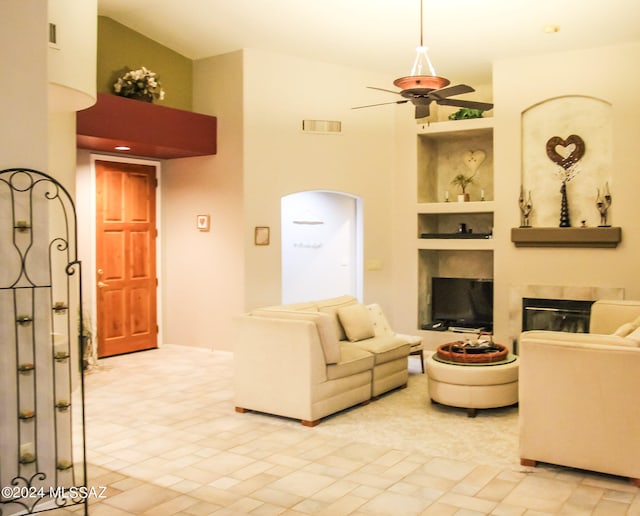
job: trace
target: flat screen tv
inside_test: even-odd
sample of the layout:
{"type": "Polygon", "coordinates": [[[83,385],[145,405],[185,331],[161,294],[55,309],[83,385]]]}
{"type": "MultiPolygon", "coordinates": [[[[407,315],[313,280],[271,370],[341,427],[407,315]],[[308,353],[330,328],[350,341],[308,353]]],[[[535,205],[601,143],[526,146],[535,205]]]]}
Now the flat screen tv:
{"type": "Polygon", "coordinates": [[[492,331],[493,325],[493,279],[467,278],[433,277],[431,287],[431,318],[433,323],[440,322],[447,326],[466,328],[481,328],[487,331],[492,331]]]}

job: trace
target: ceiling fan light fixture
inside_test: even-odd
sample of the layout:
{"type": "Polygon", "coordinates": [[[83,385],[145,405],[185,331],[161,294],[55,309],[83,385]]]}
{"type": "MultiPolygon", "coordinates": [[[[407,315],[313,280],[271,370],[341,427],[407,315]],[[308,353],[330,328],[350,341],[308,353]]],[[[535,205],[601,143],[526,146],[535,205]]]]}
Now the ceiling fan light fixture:
{"type": "Polygon", "coordinates": [[[421,45],[416,48],[416,55],[410,75],[413,76],[417,76],[428,75],[435,76],[437,75],[433,66],[428,56],[428,47],[421,45]]]}
{"type": "Polygon", "coordinates": [[[419,94],[425,92],[419,90],[436,90],[445,87],[451,83],[448,79],[441,77],[429,75],[414,75],[399,78],[393,81],[393,84],[402,90],[407,92],[407,96],[412,96],[414,93],[419,94]]]}
{"type": "MultiPolygon", "coordinates": [[[[420,44],[416,49],[416,57],[410,75],[395,79],[392,83],[402,91],[392,91],[381,88],[369,87],[375,89],[397,94],[401,96],[403,100],[358,106],[353,109],[390,104],[403,104],[409,102],[415,106],[415,119],[422,119],[430,116],[430,104],[434,103],[438,105],[461,107],[483,111],[489,110],[494,107],[491,103],[451,98],[451,97],[476,91],[472,87],[465,84],[450,85],[450,81],[446,78],[437,76],[434,68],[428,56],[428,49],[423,43],[422,24],[421,22],[420,33],[420,44]]],[[[422,0],[420,0],[420,17],[422,22],[422,0]]]]}
{"type": "Polygon", "coordinates": [[[420,44],[416,49],[416,56],[409,76],[399,78],[394,81],[394,85],[404,90],[433,90],[442,88],[450,84],[449,80],[442,77],[438,77],[428,55],[428,47],[423,44],[423,33],[422,24],[423,12],[422,0],[420,0],[420,44]]]}

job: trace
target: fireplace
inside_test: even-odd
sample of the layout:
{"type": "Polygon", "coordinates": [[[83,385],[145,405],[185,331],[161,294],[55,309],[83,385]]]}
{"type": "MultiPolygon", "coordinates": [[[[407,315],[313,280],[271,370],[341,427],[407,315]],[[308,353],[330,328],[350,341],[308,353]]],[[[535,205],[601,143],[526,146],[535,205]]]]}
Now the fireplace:
{"type": "Polygon", "coordinates": [[[587,333],[589,329],[591,306],[594,302],[593,300],[550,299],[538,298],[530,298],[524,297],[522,301],[522,330],[547,330],[580,333],[587,333]]]}
{"type": "MultiPolygon", "coordinates": [[[[611,286],[589,287],[565,285],[526,284],[524,285],[511,285],[509,289],[508,310],[508,329],[509,341],[513,344],[514,354],[517,354],[517,340],[524,327],[523,299],[572,300],[586,301],[590,307],[594,300],[603,299],[614,299],[621,300],[625,298],[625,288],[611,286]]],[[[588,329],[589,321],[587,320],[583,325],[588,329]]]]}

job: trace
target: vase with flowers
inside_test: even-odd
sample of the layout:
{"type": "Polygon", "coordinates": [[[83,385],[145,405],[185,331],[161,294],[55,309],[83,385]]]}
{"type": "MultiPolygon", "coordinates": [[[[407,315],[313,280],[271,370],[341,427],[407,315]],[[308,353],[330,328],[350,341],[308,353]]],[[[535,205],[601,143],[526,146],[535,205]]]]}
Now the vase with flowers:
{"type": "Polygon", "coordinates": [[[148,102],[152,102],[155,100],[163,100],[165,96],[165,92],[161,85],[156,73],[143,66],[140,69],[128,71],[118,78],[112,87],[116,95],[138,100],[142,100],[148,102]]]}

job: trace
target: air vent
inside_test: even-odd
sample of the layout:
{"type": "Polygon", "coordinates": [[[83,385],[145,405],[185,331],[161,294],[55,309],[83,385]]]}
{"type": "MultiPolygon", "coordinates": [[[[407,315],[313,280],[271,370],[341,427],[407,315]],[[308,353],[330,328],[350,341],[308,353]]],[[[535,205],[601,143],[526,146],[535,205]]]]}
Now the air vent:
{"type": "Polygon", "coordinates": [[[341,133],[341,121],[319,120],[302,120],[302,130],[305,132],[319,133],[330,134],[336,134],[341,133]]]}

